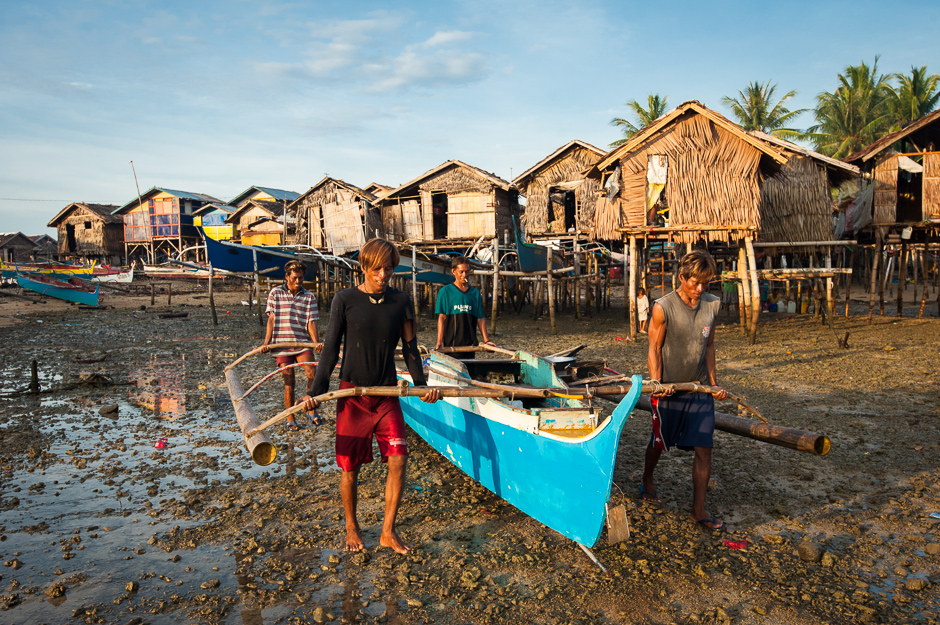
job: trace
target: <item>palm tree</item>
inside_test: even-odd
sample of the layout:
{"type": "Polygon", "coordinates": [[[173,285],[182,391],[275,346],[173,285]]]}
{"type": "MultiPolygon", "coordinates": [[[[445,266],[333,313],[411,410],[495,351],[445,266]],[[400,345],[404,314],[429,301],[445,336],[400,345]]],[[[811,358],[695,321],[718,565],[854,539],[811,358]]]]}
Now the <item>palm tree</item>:
{"type": "Polygon", "coordinates": [[[637,124],[635,124],[623,118],[616,117],[611,120],[610,125],[620,127],[624,137],[609,144],[611,147],[620,145],[626,142],[635,134],[663,115],[667,111],[668,96],[662,97],[658,94],[649,94],[646,108],[636,100],[628,101],[625,105],[634,112],[637,124]]]}
{"type": "Polygon", "coordinates": [[[754,81],[743,90],[738,92],[739,98],[724,97],[722,103],[730,107],[739,124],[746,130],[759,130],[786,139],[797,140],[803,138],[803,132],[786,126],[807,109],[798,109],[791,112],[785,105],[786,101],[798,94],[794,89],[785,94],[776,103],[772,102],[776,86],[769,81],[763,84],[754,81]]]}
{"type": "Polygon", "coordinates": [[[934,109],[940,100],[940,75],[928,75],[926,65],[919,68],[912,66],[910,75],[898,74],[894,77],[898,80],[898,86],[896,90],[896,98],[893,104],[895,121],[901,126],[916,120],[930,112],[934,109]]]}
{"type": "Polygon", "coordinates": [[[857,66],[849,66],[838,76],[839,86],[835,91],[822,93],[817,96],[817,105],[815,113],[817,123],[807,130],[807,136],[821,153],[838,158],[843,158],[873,142],[891,130],[893,126],[891,106],[895,93],[889,82],[890,77],[877,73],[878,56],[871,68],[864,62],[857,66]]]}

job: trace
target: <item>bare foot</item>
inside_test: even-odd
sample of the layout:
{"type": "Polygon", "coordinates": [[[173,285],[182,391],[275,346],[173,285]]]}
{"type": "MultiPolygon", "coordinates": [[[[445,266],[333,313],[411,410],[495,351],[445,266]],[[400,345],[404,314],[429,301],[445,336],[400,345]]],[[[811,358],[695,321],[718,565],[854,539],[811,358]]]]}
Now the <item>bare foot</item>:
{"type": "Polygon", "coordinates": [[[365,549],[364,543],[361,537],[360,531],[358,527],[347,527],[347,534],[345,548],[348,551],[353,551],[357,552],[365,549]]]}
{"type": "Polygon", "coordinates": [[[408,553],[412,547],[411,545],[403,541],[393,529],[391,532],[387,532],[383,531],[380,538],[380,545],[384,547],[390,547],[398,553],[403,555],[408,553]]]}

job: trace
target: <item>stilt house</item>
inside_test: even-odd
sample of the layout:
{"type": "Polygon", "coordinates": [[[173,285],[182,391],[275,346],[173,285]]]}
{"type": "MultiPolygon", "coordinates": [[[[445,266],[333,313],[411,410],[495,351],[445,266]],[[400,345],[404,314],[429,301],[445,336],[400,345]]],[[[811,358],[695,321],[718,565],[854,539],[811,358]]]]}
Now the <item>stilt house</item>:
{"type": "Polygon", "coordinates": [[[111,214],[119,208],[114,205],[107,205],[78,202],[74,202],[65,207],[46,226],[56,228],[59,245],[58,253],[63,260],[94,261],[104,264],[119,264],[124,251],[123,219],[118,215],[111,214]]]}
{"type": "Polygon", "coordinates": [[[931,234],[935,237],[940,226],[940,145],[940,109],[924,116],[901,129],[885,136],[847,158],[847,162],[857,165],[875,180],[873,215],[873,226],[884,231],[888,237],[896,238],[903,229],[910,228],[908,236],[919,240],[931,234]]]}
{"type": "Polygon", "coordinates": [[[474,241],[482,236],[489,238],[511,229],[512,218],[519,213],[518,192],[509,182],[483,170],[457,160],[450,160],[389,192],[377,200],[380,207],[385,236],[391,240],[417,242],[474,241]]]}
{"type": "Polygon", "coordinates": [[[584,171],[592,166],[607,153],[603,150],[580,140],[572,140],[515,178],[513,183],[526,200],[524,219],[527,234],[554,233],[564,233],[573,229],[578,232],[588,232],[592,226],[597,197],[601,187],[596,179],[584,178],[584,171]]]}
{"type": "Polygon", "coordinates": [[[246,245],[281,245],[284,240],[285,227],[284,219],[287,206],[283,201],[263,200],[250,199],[246,201],[226,218],[226,223],[234,228],[233,236],[246,245]]]}
{"type": "Polygon", "coordinates": [[[20,232],[14,232],[12,233],[0,233],[0,261],[7,262],[25,262],[31,260],[34,251],[36,247],[34,242],[27,236],[20,232]]]}
{"type": "Polygon", "coordinates": [[[796,243],[832,240],[832,201],[828,190],[846,178],[857,174],[857,168],[762,133],[750,133],[696,101],[688,101],[664,115],[598,161],[587,175],[603,184],[594,219],[595,239],[620,240],[623,233],[644,234],[659,232],[674,241],[688,244],[699,240],[735,242],[747,237],[762,241],[796,243]]]}
{"type": "Polygon", "coordinates": [[[297,220],[295,243],[306,244],[336,255],[340,255],[359,249],[367,240],[382,235],[382,223],[381,214],[374,206],[375,196],[371,193],[338,179],[326,176],[288,206],[288,214],[297,220]]]}
{"type": "Polygon", "coordinates": [[[284,206],[298,198],[300,194],[296,192],[273,188],[252,186],[247,189],[232,199],[228,204],[237,208],[244,206],[248,201],[253,200],[272,202],[279,202],[284,206]]]}
{"type": "Polygon", "coordinates": [[[212,203],[221,204],[221,200],[205,194],[154,187],[116,210],[113,214],[123,217],[125,258],[140,256],[154,263],[167,257],[176,256],[184,250],[200,244],[201,238],[194,225],[193,214],[206,204],[212,203]]]}
{"type": "Polygon", "coordinates": [[[216,203],[207,204],[194,212],[194,225],[202,229],[204,235],[216,240],[231,240],[233,237],[233,225],[226,222],[227,218],[235,211],[234,207],[216,203]]]}

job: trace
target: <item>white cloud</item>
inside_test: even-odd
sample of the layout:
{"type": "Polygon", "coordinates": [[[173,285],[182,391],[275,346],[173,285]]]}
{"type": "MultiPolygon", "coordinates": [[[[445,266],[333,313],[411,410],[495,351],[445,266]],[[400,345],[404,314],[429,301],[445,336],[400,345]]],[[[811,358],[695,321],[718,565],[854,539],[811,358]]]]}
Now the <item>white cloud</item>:
{"type": "Polygon", "coordinates": [[[460,30],[438,30],[429,37],[415,41],[415,26],[403,15],[386,12],[380,12],[359,20],[342,20],[316,24],[310,27],[310,39],[299,43],[294,36],[287,48],[300,48],[298,56],[303,60],[256,62],[252,65],[258,73],[269,77],[278,76],[315,81],[319,86],[327,82],[358,86],[372,92],[383,92],[413,88],[431,89],[443,85],[458,85],[479,81],[491,72],[483,52],[472,49],[473,33],[460,30]]]}
{"type": "Polygon", "coordinates": [[[440,31],[434,34],[431,38],[424,42],[424,46],[428,47],[468,41],[472,38],[472,33],[461,31],[440,31]]]}

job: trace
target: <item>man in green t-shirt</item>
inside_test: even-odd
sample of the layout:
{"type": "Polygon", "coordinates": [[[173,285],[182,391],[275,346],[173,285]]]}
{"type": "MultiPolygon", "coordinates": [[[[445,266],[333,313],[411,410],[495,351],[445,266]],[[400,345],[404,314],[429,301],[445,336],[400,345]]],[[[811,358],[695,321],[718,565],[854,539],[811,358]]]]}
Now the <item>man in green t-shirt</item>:
{"type": "Polygon", "coordinates": [[[485,343],[492,344],[487,333],[481,292],[470,285],[469,278],[472,273],[469,260],[460,255],[451,262],[451,270],[454,274],[455,282],[440,289],[437,299],[435,311],[438,316],[436,348],[478,345],[477,329],[478,327],[485,343]]]}

